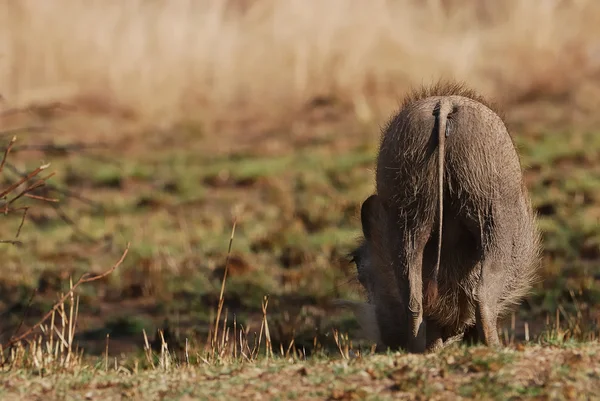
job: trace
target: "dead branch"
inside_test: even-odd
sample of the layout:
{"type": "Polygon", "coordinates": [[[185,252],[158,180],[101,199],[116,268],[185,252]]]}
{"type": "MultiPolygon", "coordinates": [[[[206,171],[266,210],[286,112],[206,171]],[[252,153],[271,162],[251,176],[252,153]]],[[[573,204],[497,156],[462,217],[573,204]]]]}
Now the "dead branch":
{"type": "Polygon", "coordinates": [[[80,229],[77,225],[62,209],[59,205],[55,204],[51,204],[51,206],[55,212],[61,220],[72,228],[76,234],[83,238],[87,241],[92,242],[96,242],[96,239],[87,234],[80,229]]]}
{"type": "MultiPolygon", "coordinates": [[[[23,207],[14,208],[3,210],[4,213],[12,213],[20,211],[24,212],[22,214],[20,223],[16,233],[15,238],[18,238],[19,236],[25,221],[26,216],[29,209],[29,206],[21,206],[23,207]]],[[[21,245],[23,244],[19,241],[15,240],[0,240],[0,243],[8,243],[14,245],[21,245]]]]}
{"type": "Polygon", "coordinates": [[[11,337],[11,338],[15,336],[21,329],[29,313],[34,299],[37,294],[37,288],[33,290],[28,302],[27,303],[26,307],[18,326],[17,327],[14,331],[12,336],[11,337]]]}
{"type": "MultiPolygon", "coordinates": [[[[60,188],[52,184],[47,183],[45,187],[50,190],[71,198],[77,199],[81,202],[98,210],[102,210],[102,206],[99,204],[89,199],[88,199],[77,193],[66,189],[60,188]]],[[[22,177],[27,175],[21,171],[14,166],[10,163],[6,163],[5,167],[13,173],[22,177]]]]}
{"type": "Polygon", "coordinates": [[[16,233],[15,238],[18,238],[19,236],[25,221],[26,216],[29,208],[28,207],[24,207],[23,210],[22,218],[16,233]]]}
{"type": "MultiPolygon", "coordinates": [[[[87,199],[72,191],[58,188],[52,184],[45,182],[54,174],[51,174],[41,179],[24,191],[26,193],[17,195],[19,197],[24,196],[33,190],[44,186],[45,190],[61,193],[66,196],[74,198],[93,207],[101,210],[101,206],[92,201],[87,199]]],[[[94,242],[95,239],[82,231],[72,219],[66,214],[58,203],[58,199],[54,199],[49,196],[32,195],[31,198],[38,198],[42,200],[49,200],[51,206],[61,220],[72,228],[76,234],[87,241],[94,242]]],[[[20,171],[10,163],[4,163],[7,169],[21,177],[20,183],[27,181],[27,177],[33,173],[28,175],[20,171]]],[[[12,198],[9,203],[17,199],[12,198]]]]}
{"type": "Polygon", "coordinates": [[[34,195],[29,193],[25,193],[24,196],[32,199],[44,201],[49,202],[55,202],[53,203],[59,202],[59,199],[46,197],[39,195],[34,195]]]}
{"type": "Polygon", "coordinates": [[[49,164],[46,164],[39,167],[34,170],[28,174],[26,175],[21,176],[21,179],[17,181],[1,192],[0,193],[0,198],[3,198],[8,194],[24,183],[28,181],[37,175],[42,171],[48,167],[49,167],[49,164]]]}
{"type": "Polygon", "coordinates": [[[45,181],[54,175],[54,173],[53,173],[37,181],[36,182],[25,189],[17,195],[15,196],[7,202],[5,207],[9,206],[17,200],[36,189],[41,187],[45,185],[45,181]]]}
{"type": "MultiPolygon", "coordinates": [[[[0,192],[0,213],[7,214],[10,212],[23,211],[20,223],[15,238],[19,237],[28,210],[28,206],[13,208],[11,206],[14,202],[23,197],[29,195],[33,191],[45,185],[47,180],[54,175],[54,172],[38,180],[32,184],[29,183],[30,180],[38,175],[42,171],[50,165],[43,165],[28,174],[23,174],[19,180],[0,192]],[[6,197],[10,194],[17,188],[24,183],[30,184],[26,188],[11,199],[7,201],[6,197]]],[[[3,169],[5,167],[7,158],[17,138],[13,137],[6,148],[1,162],[0,163],[0,173],[3,169]]],[[[20,246],[23,242],[16,240],[0,240],[0,243],[15,245],[20,246]]],[[[39,196],[40,200],[45,200],[45,198],[39,196]]]]}
{"type": "Polygon", "coordinates": [[[110,268],[101,274],[92,276],[90,273],[84,273],[79,279],[53,306],[40,320],[22,334],[16,337],[13,336],[6,344],[2,345],[2,349],[6,349],[23,340],[32,333],[57,311],[60,307],[75,291],[81,284],[92,282],[103,278],[114,272],[123,262],[129,250],[130,243],[128,243],[125,250],[119,260],[110,268]]]}
{"type": "Polygon", "coordinates": [[[21,246],[23,245],[22,241],[16,240],[0,240],[0,243],[4,244],[8,244],[17,246],[21,246]]]}
{"type": "Polygon", "coordinates": [[[2,161],[0,163],[0,173],[1,173],[3,169],[8,156],[8,155],[13,147],[14,144],[16,140],[16,136],[13,136],[13,137],[5,150],[2,161]]]}

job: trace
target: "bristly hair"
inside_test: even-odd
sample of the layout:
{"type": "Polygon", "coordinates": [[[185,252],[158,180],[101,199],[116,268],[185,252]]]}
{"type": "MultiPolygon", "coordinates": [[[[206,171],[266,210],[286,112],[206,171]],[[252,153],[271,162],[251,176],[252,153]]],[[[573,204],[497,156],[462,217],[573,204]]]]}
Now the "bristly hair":
{"type": "Polygon", "coordinates": [[[487,107],[499,116],[504,121],[503,115],[495,104],[490,102],[474,90],[468,87],[464,82],[440,80],[433,85],[422,85],[418,88],[414,88],[404,97],[401,108],[404,108],[414,102],[433,96],[450,96],[452,95],[465,97],[471,99],[480,103],[487,107]]]}

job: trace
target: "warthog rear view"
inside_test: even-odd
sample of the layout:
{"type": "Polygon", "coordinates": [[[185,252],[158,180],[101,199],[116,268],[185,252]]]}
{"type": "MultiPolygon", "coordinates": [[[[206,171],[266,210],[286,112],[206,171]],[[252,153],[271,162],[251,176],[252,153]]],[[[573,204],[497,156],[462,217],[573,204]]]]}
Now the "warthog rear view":
{"type": "Polygon", "coordinates": [[[362,203],[361,216],[364,240],[353,253],[359,280],[367,292],[368,304],[353,305],[362,326],[373,335],[380,345],[417,352],[438,349],[472,331],[487,345],[499,345],[497,323],[530,289],[536,270],[539,253],[539,238],[529,197],[523,181],[518,154],[502,120],[481,97],[460,85],[450,83],[436,85],[411,93],[404,101],[399,113],[392,118],[382,135],[376,170],[376,193],[362,203]]]}

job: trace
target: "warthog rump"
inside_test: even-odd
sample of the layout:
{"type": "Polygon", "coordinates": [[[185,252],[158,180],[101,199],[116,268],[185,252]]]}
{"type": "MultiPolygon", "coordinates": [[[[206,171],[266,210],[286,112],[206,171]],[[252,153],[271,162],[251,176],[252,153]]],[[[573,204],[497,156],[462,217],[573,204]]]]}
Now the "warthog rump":
{"type": "Polygon", "coordinates": [[[369,303],[352,305],[361,324],[381,346],[420,352],[437,349],[471,331],[487,345],[499,345],[497,322],[518,303],[531,287],[539,257],[539,236],[516,149],[500,116],[476,93],[457,83],[441,83],[413,92],[406,97],[399,111],[390,121],[382,134],[376,169],[376,193],[367,198],[361,206],[361,220],[364,238],[353,254],[357,267],[359,280],[366,291],[369,303]]]}

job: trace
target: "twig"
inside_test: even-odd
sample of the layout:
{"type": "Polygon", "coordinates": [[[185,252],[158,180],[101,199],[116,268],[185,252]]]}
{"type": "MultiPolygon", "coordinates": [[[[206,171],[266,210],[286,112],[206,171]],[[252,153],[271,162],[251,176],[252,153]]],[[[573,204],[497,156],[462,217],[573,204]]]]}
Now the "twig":
{"type": "Polygon", "coordinates": [[[0,240],[0,243],[9,244],[17,246],[21,246],[23,245],[22,241],[16,240],[0,240]]]}
{"type": "Polygon", "coordinates": [[[45,181],[54,175],[54,173],[53,173],[37,181],[36,182],[25,189],[6,203],[6,207],[10,206],[14,202],[30,192],[41,187],[45,185],[45,181]]]}
{"type": "MultiPolygon", "coordinates": [[[[10,207],[15,201],[28,194],[32,191],[45,185],[45,181],[54,175],[53,173],[36,181],[35,183],[31,184],[18,194],[8,201],[7,202],[5,197],[21,185],[27,182],[49,166],[48,164],[39,167],[28,174],[23,174],[19,180],[0,192],[0,200],[2,200],[2,208],[0,211],[5,214],[23,209],[23,214],[15,237],[18,238],[20,234],[27,213],[28,207],[10,208],[10,207]]],[[[6,164],[6,160],[11,150],[16,139],[14,136],[5,150],[2,162],[0,162],[0,173],[6,164]]],[[[0,240],[0,243],[8,243],[14,245],[22,245],[22,241],[12,240],[0,240]]]]}
{"type": "Polygon", "coordinates": [[[231,235],[230,237],[227,256],[226,258],[224,271],[222,283],[216,317],[215,322],[215,328],[213,342],[214,346],[218,345],[217,344],[218,334],[218,330],[220,319],[221,314],[224,302],[224,294],[226,281],[228,273],[229,263],[234,235],[237,222],[237,218],[234,218],[231,235]]]}
{"type": "Polygon", "coordinates": [[[96,240],[92,237],[81,230],[73,220],[63,211],[59,205],[51,204],[51,206],[57,214],[61,220],[63,220],[66,224],[71,226],[74,231],[81,237],[90,242],[95,242],[96,240]]]}
{"type": "Polygon", "coordinates": [[[2,161],[0,164],[0,171],[1,173],[3,169],[7,158],[16,140],[16,136],[13,136],[13,137],[5,150],[2,161]]]}
{"type": "MultiPolygon", "coordinates": [[[[73,197],[96,208],[100,208],[95,203],[84,198],[80,195],[68,190],[63,190],[58,188],[53,185],[46,182],[44,182],[54,174],[52,173],[47,176],[42,178],[9,201],[5,205],[4,212],[8,212],[8,205],[28,193],[43,186],[48,189],[60,192],[69,197],[73,197]]],[[[35,176],[43,169],[47,168],[48,165],[42,166],[30,173],[26,174],[20,171],[10,163],[5,163],[7,169],[20,176],[21,179],[2,192],[0,194],[0,198],[11,192],[17,187],[35,176]]],[[[66,214],[59,205],[53,204],[52,205],[51,205],[61,220],[72,227],[76,234],[88,241],[94,242],[95,239],[80,230],[74,221],[66,215],[66,214]]],[[[54,201],[53,203],[55,203],[59,201],[47,196],[33,195],[32,193],[32,197],[36,197],[40,199],[54,201]]]]}
{"type": "MultiPolygon", "coordinates": [[[[18,238],[20,234],[22,227],[23,227],[27,212],[29,208],[30,207],[24,206],[26,207],[21,207],[9,209],[10,208],[6,207],[1,211],[4,213],[20,211],[22,210],[23,212],[19,226],[16,233],[15,238],[18,238]]],[[[17,240],[0,240],[0,243],[8,243],[14,245],[18,245],[18,246],[22,245],[22,242],[17,240]]]]}
{"type": "Polygon", "coordinates": [[[20,234],[22,228],[24,224],[26,216],[28,211],[28,207],[25,207],[23,211],[22,218],[17,231],[15,238],[18,238],[20,234]]]}
{"type": "MultiPolygon", "coordinates": [[[[98,210],[102,210],[101,205],[91,200],[86,198],[81,195],[67,189],[60,188],[52,184],[46,183],[46,188],[61,194],[65,196],[74,198],[98,210]]],[[[27,175],[22,172],[10,163],[6,163],[6,168],[12,172],[22,177],[27,175]]]]}
{"type": "Polygon", "coordinates": [[[17,334],[21,329],[23,324],[27,317],[33,301],[37,293],[37,289],[33,289],[32,293],[26,306],[26,308],[20,321],[19,324],[11,336],[11,338],[17,335],[17,334]]]}
{"type": "MultiPolygon", "coordinates": [[[[28,174],[26,176],[25,174],[21,175],[21,179],[17,181],[1,192],[0,193],[0,198],[2,198],[24,183],[28,181],[35,176],[48,167],[49,167],[49,164],[47,164],[39,167],[34,170],[28,174]]],[[[7,162],[6,164],[7,168],[9,165],[7,162]]]]}
{"type": "Polygon", "coordinates": [[[17,337],[11,338],[6,344],[2,346],[4,350],[10,347],[24,339],[45,322],[54,313],[55,313],[66,300],[66,299],[72,295],[79,285],[99,280],[109,275],[122,264],[129,250],[130,244],[128,243],[125,250],[119,260],[110,268],[101,274],[92,276],[90,273],[84,273],[74,285],[70,289],[67,293],[63,295],[45,315],[41,319],[25,332],[17,337]]]}
{"type": "Polygon", "coordinates": [[[105,355],[105,372],[109,371],[108,370],[108,361],[109,343],[110,333],[107,333],[106,336],[105,355]]]}
{"type": "Polygon", "coordinates": [[[46,197],[39,195],[34,195],[29,193],[25,193],[24,196],[32,199],[55,203],[59,202],[59,199],[46,197]]]}
{"type": "Polygon", "coordinates": [[[155,369],[155,367],[152,354],[152,350],[149,344],[148,338],[144,328],[143,330],[144,342],[145,342],[144,346],[146,357],[149,363],[152,367],[152,369],[155,369]]]}

